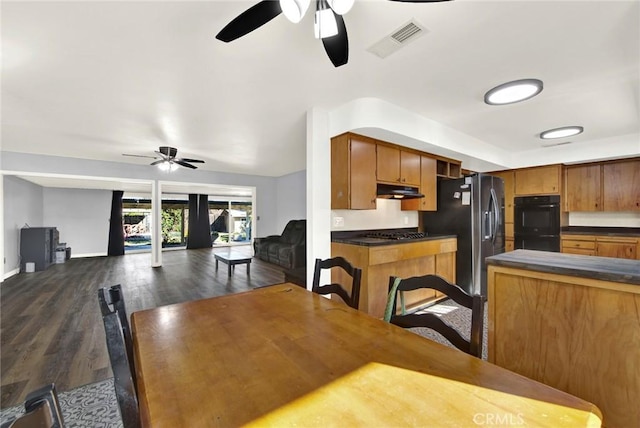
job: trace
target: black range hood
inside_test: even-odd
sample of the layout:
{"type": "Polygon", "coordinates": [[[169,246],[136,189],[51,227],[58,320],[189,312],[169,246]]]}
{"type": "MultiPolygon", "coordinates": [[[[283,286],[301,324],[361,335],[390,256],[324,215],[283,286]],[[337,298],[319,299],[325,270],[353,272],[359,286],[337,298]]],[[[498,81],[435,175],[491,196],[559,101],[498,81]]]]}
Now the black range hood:
{"type": "Polygon", "coordinates": [[[419,193],[418,189],[413,187],[407,186],[393,185],[383,184],[377,183],[377,198],[396,199],[413,199],[422,198],[425,196],[423,194],[419,193]]]}

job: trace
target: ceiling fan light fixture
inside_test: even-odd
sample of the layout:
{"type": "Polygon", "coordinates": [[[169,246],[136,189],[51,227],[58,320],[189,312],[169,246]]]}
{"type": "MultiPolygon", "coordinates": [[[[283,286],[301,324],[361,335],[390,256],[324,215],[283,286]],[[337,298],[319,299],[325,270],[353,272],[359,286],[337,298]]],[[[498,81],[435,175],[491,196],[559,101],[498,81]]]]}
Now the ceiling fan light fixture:
{"type": "Polygon", "coordinates": [[[307,11],[310,4],[310,0],[279,0],[280,6],[285,17],[290,21],[294,23],[299,23],[307,11]]]}
{"type": "Polygon", "coordinates": [[[523,79],[509,82],[497,86],[488,91],[484,97],[484,103],[491,105],[501,105],[515,103],[529,99],[539,94],[543,89],[543,81],[536,79],[523,79]]]}
{"type": "Polygon", "coordinates": [[[315,38],[323,39],[334,36],[338,34],[337,22],[335,18],[334,12],[328,5],[326,0],[318,0],[314,20],[314,32],[315,38]]]}
{"type": "Polygon", "coordinates": [[[544,139],[552,139],[563,138],[580,134],[585,130],[582,126],[566,126],[564,127],[556,128],[544,131],[540,134],[539,138],[544,139]]]}
{"type": "Polygon", "coordinates": [[[354,4],[354,0],[327,0],[330,7],[336,14],[343,15],[350,11],[354,4]]]}
{"type": "Polygon", "coordinates": [[[160,170],[164,172],[173,172],[177,170],[178,169],[178,165],[173,162],[169,160],[165,160],[157,165],[160,170]]]}

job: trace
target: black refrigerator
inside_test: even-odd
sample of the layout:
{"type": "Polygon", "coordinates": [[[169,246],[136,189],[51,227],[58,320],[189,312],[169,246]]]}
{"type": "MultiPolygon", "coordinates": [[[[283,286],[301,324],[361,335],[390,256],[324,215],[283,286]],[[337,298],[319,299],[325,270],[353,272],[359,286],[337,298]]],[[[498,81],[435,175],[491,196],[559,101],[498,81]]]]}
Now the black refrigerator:
{"type": "Polygon", "coordinates": [[[504,223],[504,184],[501,178],[485,174],[473,174],[459,179],[449,180],[439,180],[437,188],[437,212],[424,212],[422,221],[425,230],[429,235],[446,234],[457,234],[456,283],[471,294],[481,294],[486,300],[487,294],[487,275],[485,258],[505,251],[504,223]]]}

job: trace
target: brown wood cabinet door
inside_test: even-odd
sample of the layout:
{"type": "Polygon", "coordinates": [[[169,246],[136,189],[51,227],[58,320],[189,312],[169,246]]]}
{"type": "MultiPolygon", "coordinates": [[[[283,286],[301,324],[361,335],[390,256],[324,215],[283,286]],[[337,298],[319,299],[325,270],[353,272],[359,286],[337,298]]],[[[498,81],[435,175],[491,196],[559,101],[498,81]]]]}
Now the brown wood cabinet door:
{"type": "Polygon", "coordinates": [[[421,156],[418,154],[404,151],[400,151],[400,161],[401,183],[404,185],[420,186],[421,174],[421,156]]]}
{"type": "Polygon", "coordinates": [[[400,149],[378,144],[377,147],[377,160],[373,160],[377,167],[377,180],[380,181],[395,183],[400,183],[400,149]]]}
{"type": "Polygon", "coordinates": [[[640,158],[628,161],[603,164],[603,207],[604,211],[636,211],[640,210],[640,158]]]}
{"type": "Polygon", "coordinates": [[[401,210],[436,211],[437,209],[437,182],[436,159],[428,156],[420,156],[420,184],[419,189],[420,193],[425,194],[424,198],[414,199],[402,200],[401,205],[401,210]]]}
{"type": "Polygon", "coordinates": [[[515,194],[519,195],[556,194],[560,194],[560,177],[561,165],[549,165],[547,166],[535,167],[515,170],[515,194]]]}
{"type": "Polygon", "coordinates": [[[637,244],[627,242],[623,243],[619,242],[598,241],[596,245],[596,255],[603,257],[612,257],[628,259],[636,259],[636,248],[637,244]]]}
{"type": "Polygon", "coordinates": [[[573,212],[574,211],[602,211],[601,192],[601,165],[586,165],[584,166],[574,166],[566,167],[565,173],[566,183],[566,189],[564,197],[565,201],[565,211],[573,212]]]}
{"type": "Polygon", "coordinates": [[[376,163],[376,145],[370,142],[358,140],[357,138],[351,138],[350,145],[350,209],[376,209],[376,175],[374,166],[376,163]]]}

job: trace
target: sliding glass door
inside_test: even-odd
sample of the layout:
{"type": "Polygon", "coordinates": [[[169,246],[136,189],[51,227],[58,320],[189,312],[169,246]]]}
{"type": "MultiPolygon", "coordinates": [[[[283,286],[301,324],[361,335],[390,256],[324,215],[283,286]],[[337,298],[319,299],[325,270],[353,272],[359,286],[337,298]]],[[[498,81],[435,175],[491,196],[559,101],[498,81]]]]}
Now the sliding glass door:
{"type": "MultiPolygon", "coordinates": [[[[210,230],[213,246],[247,245],[251,242],[252,232],[252,200],[231,200],[231,198],[210,197],[208,202],[210,230]]],[[[151,199],[132,198],[125,195],[123,199],[123,212],[125,235],[125,252],[151,251],[152,226],[151,219],[151,199]]],[[[188,228],[188,220],[189,216],[188,199],[187,195],[175,196],[162,198],[161,222],[162,248],[185,248],[189,233],[188,228]]]]}

